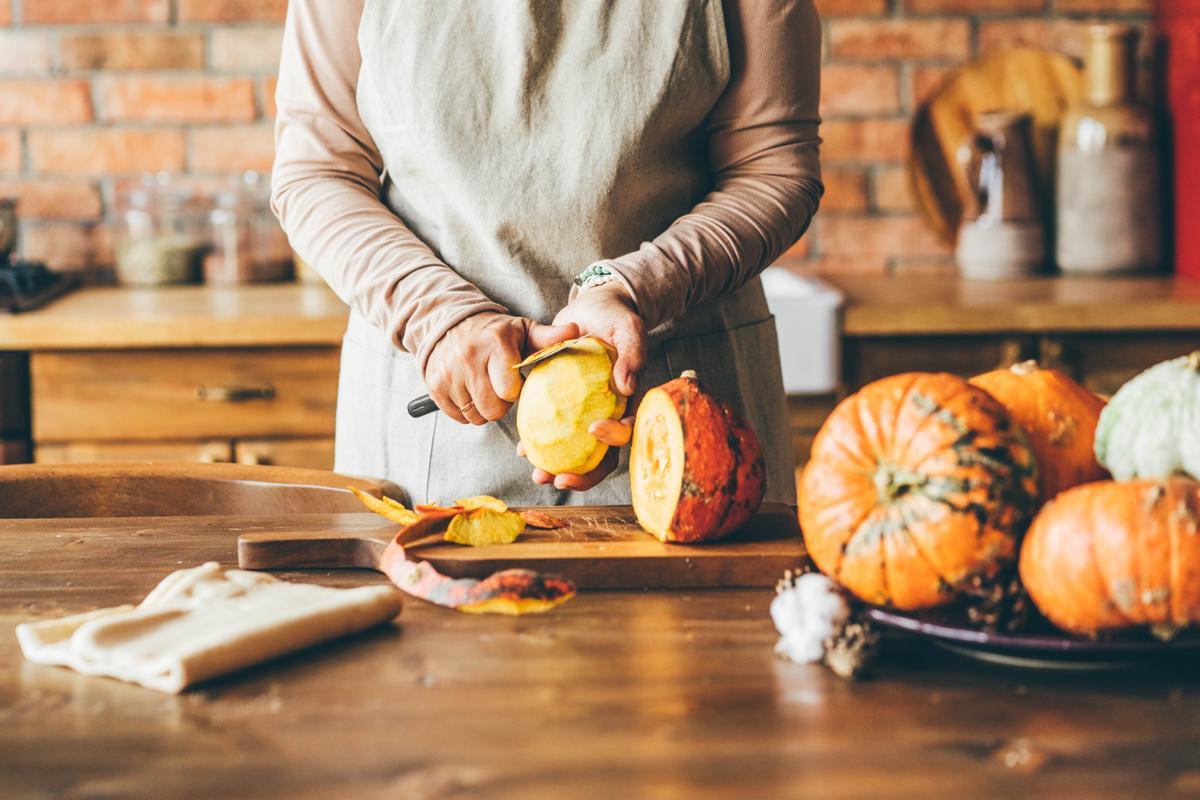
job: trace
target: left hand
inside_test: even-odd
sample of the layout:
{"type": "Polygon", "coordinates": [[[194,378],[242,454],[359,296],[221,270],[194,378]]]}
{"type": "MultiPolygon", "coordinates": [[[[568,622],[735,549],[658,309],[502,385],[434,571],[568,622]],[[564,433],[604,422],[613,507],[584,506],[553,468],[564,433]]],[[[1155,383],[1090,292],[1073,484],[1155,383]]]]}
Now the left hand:
{"type": "MultiPolygon", "coordinates": [[[[614,387],[623,395],[630,398],[636,390],[638,375],[645,365],[645,326],[635,309],[634,301],[623,284],[615,281],[585,290],[559,312],[554,321],[554,326],[576,324],[580,336],[593,336],[611,345],[618,353],[613,369],[614,387]]],[[[555,475],[535,467],[532,477],[536,484],[551,484],[562,490],[585,491],[595,486],[616,467],[619,454],[618,449],[628,443],[632,435],[633,417],[629,416],[619,420],[600,420],[590,425],[589,432],[611,448],[599,466],[585,475],[563,474],[555,475]]],[[[518,445],[518,453],[524,456],[523,446],[518,445]]]]}

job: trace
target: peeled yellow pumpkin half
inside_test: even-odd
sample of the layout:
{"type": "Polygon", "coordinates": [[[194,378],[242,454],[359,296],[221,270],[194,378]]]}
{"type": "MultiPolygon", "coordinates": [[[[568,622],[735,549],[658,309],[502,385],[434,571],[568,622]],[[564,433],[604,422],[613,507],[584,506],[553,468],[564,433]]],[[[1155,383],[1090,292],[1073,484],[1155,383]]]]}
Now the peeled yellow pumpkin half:
{"type": "Polygon", "coordinates": [[[619,419],[626,409],[626,398],[615,390],[612,379],[614,353],[605,343],[590,336],[561,343],[531,355],[517,367],[532,365],[518,399],[516,424],[529,463],[552,474],[583,474],[597,468],[609,448],[587,431],[594,422],[605,419],[619,419]]]}

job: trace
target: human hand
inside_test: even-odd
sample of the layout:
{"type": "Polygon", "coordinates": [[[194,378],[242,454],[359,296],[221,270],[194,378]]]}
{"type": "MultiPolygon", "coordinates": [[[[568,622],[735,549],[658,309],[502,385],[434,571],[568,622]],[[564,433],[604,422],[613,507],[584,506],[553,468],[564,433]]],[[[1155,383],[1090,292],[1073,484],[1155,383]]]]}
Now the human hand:
{"type": "Polygon", "coordinates": [[[562,309],[554,319],[554,325],[575,324],[581,336],[593,336],[611,345],[618,353],[613,369],[614,384],[619,392],[628,397],[634,394],[638,375],[645,365],[645,327],[642,319],[635,309],[634,301],[623,284],[614,281],[584,291],[562,309]]]}
{"type": "Polygon", "coordinates": [[[578,336],[578,327],[572,323],[543,325],[526,318],[492,312],[484,312],[468,317],[450,329],[434,347],[425,368],[425,382],[430,396],[442,412],[455,421],[464,424],[480,425],[502,418],[519,396],[522,380],[520,372],[512,368],[522,360],[524,351],[534,351],[578,336]]]}

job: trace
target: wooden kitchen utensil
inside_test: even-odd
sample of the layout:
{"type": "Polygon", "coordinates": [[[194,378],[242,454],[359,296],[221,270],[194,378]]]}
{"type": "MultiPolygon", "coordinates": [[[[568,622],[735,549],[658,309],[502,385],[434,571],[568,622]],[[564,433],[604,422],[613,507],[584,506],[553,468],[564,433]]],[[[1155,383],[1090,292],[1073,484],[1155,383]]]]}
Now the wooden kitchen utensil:
{"type": "MultiPolygon", "coordinates": [[[[1034,48],[1020,48],[999,52],[971,62],[955,69],[917,109],[912,126],[911,180],[919,207],[945,241],[953,242],[974,190],[955,155],[973,131],[980,113],[994,109],[1027,112],[1033,116],[1033,152],[1038,176],[1052,176],[1058,121],[1064,110],[1082,97],[1082,76],[1078,67],[1066,56],[1034,48]]],[[[1040,208],[1050,208],[1049,186],[1038,186],[1040,208]]]]}
{"type": "MultiPolygon", "coordinates": [[[[773,586],[785,570],[802,564],[806,557],[794,509],[784,504],[767,503],[749,523],[727,539],[702,545],[664,544],[640,529],[630,506],[569,506],[541,509],[568,522],[567,527],[555,530],[527,529],[515,543],[474,548],[441,542],[406,548],[410,558],[427,562],[446,576],[484,578],[502,569],[523,568],[572,580],[581,588],[627,589],[773,586]]],[[[245,533],[238,538],[238,565],[246,569],[380,568],[383,555],[399,527],[392,522],[374,528],[340,531],[333,530],[245,533]]]]}

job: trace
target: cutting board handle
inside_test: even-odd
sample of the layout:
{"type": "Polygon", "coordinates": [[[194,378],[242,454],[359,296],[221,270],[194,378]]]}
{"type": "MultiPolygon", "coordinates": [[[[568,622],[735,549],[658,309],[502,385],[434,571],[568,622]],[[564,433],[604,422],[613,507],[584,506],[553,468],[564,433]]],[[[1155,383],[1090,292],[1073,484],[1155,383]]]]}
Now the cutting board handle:
{"type": "Polygon", "coordinates": [[[365,532],[261,532],[241,534],[238,539],[238,562],[240,568],[258,570],[324,568],[356,568],[377,569],[388,541],[365,532]]]}

